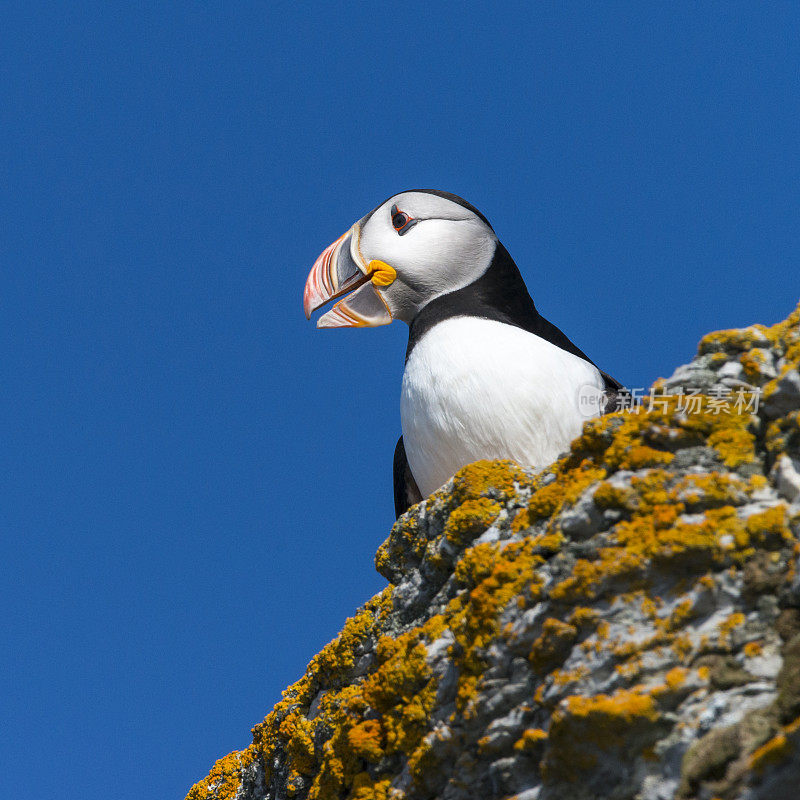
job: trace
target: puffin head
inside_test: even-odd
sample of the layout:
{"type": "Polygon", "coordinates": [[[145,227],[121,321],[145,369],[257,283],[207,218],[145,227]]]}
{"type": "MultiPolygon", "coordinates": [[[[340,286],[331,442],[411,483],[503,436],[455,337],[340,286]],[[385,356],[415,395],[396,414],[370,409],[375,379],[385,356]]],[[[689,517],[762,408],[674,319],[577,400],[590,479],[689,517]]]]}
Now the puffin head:
{"type": "Polygon", "coordinates": [[[474,207],[456,195],[432,190],[412,190],[394,195],[357,222],[344,234],[324,250],[312,267],[304,290],[304,308],[307,318],[316,310],[332,300],[343,297],[316,322],[319,328],[380,326],[398,319],[410,323],[423,307],[437,297],[467,286],[479,278],[489,267],[497,245],[497,238],[487,219],[474,207]]]}

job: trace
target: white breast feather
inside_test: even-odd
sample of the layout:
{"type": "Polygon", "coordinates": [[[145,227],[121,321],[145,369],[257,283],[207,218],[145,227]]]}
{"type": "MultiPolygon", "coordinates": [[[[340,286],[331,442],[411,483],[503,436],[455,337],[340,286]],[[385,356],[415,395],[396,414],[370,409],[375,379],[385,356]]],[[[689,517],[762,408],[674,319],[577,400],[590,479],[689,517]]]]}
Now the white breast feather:
{"type": "Polygon", "coordinates": [[[423,496],[431,494],[464,465],[480,459],[508,458],[540,469],[552,462],[580,432],[588,416],[579,409],[580,387],[592,386],[601,392],[605,383],[595,366],[518,327],[472,317],[458,317],[438,323],[416,344],[408,360],[402,381],[401,416],[404,443],[409,465],[423,496]]]}

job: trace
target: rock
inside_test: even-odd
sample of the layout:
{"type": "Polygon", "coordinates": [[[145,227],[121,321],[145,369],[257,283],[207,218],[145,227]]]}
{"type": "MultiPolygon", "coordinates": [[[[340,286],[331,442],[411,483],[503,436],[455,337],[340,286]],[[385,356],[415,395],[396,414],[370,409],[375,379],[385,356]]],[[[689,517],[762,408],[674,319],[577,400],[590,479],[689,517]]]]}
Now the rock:
{"type": "Polygon", "coordinates": [[[517,798],[521,800],[790,800],[800,782],[800,424],[800,309],[774,327],[756,326],[704,336],[696,359],[659,384],[660,389],[701,388],[716,402],[689,412],[674,397],[662,408],[622,411],[587,423],[567,454],[537,476],[511,462],[478,462],[460,471],[447,485],[398,520],[376,557],[376,566],[390,584],[346,622],[340,635],[314,658],[303,675],[254,729],[250,747],[225,757],[189,792],[188,800],[334,800],[517,798]],[[736,388],[764,389],[760,409],[735,407],[736,388]]]}
{"type": "Polygon", "coordinates": [[[670,378],[666,379],[665,386],[668,390],[673,391],[679,388],[685,389],[687,387],[694,389],[708,390],[717,382],[718,378],[717,373],[709,369],[704,368],[700,366],[685,365],[677,369],[670,378]]]}
{"type": "Polygon", "coordinates": [[[786,454],[782,454],[777,459],[773,468],[772,480],[781,496],[790,502],[794,501],[800,497],[800,463],[796,462],[786,454]]]}
{"type": "Polygon", "coordinates": [[[721,379],[727,378],[736,380],[742,376],[744,369],[741,363],[737,361],[727,361],[717,372],[717,377],[721,379]]]}
{"type": "Polygon", "coordinates": [[[603,515],[594,502],[593,495],[593,490],[589,490],[579,499],[574,506],[565,510],[560,517],[561,530],[567,535],[575,539],[580,539],[588,537],[606,527],[603,515]]]}
{"type": "Polygon", "coordinates": [[[767,418],[772,420],[785,415],[800,407],[800,374],[796,368],[789,370],[780,378],[776,381],[773,390],[767,397],[764,404],[764,413],[767,418]]]}

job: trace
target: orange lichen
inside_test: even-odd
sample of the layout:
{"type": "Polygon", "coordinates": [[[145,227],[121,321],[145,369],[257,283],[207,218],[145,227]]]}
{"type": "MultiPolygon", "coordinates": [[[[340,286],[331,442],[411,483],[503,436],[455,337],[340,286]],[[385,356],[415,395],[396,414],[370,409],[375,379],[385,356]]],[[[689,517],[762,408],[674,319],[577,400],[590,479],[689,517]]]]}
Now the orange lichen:
{"type": "Polygon", "coordinates": [[[493,461],[482,460],[469,465],[457,472],[453,479],[452,496],[457,504],[479,497],[487,497],[498,500],[505,500],[514,494],[519,486],[530,484],[531,480],[514,461],[506,460],[493,461]]]}
{"type": "Polygon", "coordinates": [[[689,670],[682,667],[675,667],[665,675],[665,685],[671,690],[675,690],[684,684],[689,674],[689,670]]]}
{"type": "Polygon", "coordinates": [[[595,600],[616,587],[632,585],[642,574],[642,558],[627,553],[621,548],[604,548],[596,560],[578,559],[572,570],[572,574],[553,587],[550,592],[551,598],[563,603],[572,604],[595,600]]]}
{"type": "MultiPolygon", "coordinates": [[[[284,697],[262,724],[254,727],[254,746],[262,757],[268,773],[272,755],[280,746],[286,754],[289,770],[289,788],[295,785],[297,777],[303,774],[315,776],[309,797],[321,798],[336,797],[339,788],[356,774],[363,754],[353,749],[348,737],[350,729],[358,723],[357,710],[366,706],[361,693],[352,686],[340,686],[355,663],[356,656],[366,640],[372,637],[388,611],[391,594],[386,590],[366,604],[359,614],[347,621],[341,634],[312,660],[304,677],[284,692],[284,697]],[[321,723],[333,727],[334,722],[338,729],[332,738],[324,744],[321,754],[317,753],[313,743],[316,730],[321,723]],[[323,687],[329,688],[322,696],[317,718],[309,721],[301,711],[323,687]]],[[[353,744],[360,742],[357,734],[353,744]]]]}
{"type": "Polygon", "coordinates": [[[555,669],[550,675],[554,684],[562,688],[570,685],[576,683],[588,675],[589,671],[588,667],[584,665],[580,665],[570,670],[555,669]]]}
{"type": "Polygon", "coordinates": [[[362,772],[355,776],[353,780],[351,793],[349,796],[350,800],[390,800],[393,796],[391,789],[391,783],[389,779],[375,780],[366,772],[362,772]]]}
{"type": "Polygon", "coordinates": [[[763,773],[767,768],[781,763],[791,756],[795,748],[795,744],[789,737],[800,728],[800,717],[788,725],[784,726],[779,732],[751,754],[748,764],[749,768],[758,773],[763,773]]]}
{"type": "Polygon", "coordinates": [[[681,502],[688,510],[693,511],[713,507],[741,504],[749,490],[755,487],[734,475],[713,472],[709,474],[689,474],[677,481],[670,492],[670,499],[674,502],[681,502]]]}
{"type": "MultiPolygon", "coordinates": [[[[645,435],[653,421],[660,422],[663,418],[657,411],[653,419],[642,407],[633,411],[620,415],[622,421],[615,430],[610,445],[603,455],[603,462],[609,470],[624,469],[636,470],[648,467],[657,467],[670,463],[674,457],[672,453],[662,449],[657,449],[646,442],[645,435]]],[[[578,439],[575,444],[582,440],[578,439]]]]}
{"type": "Polygon", "coordinates": [[[785,542],[792,542],[794,538],[789,528],[786,509],[786,505],[777,505],[758,513],[753,514],[746,519],[746,530],[754,543],[768,546],[779,546],[785,542]]]}
{"type": "Polygon", "coordinates": [[[615,665],[615,672],[622,677],[630,681],[636,678],[641,674],[642,668],[642,662],[641,657],[637,654],[635,654],[622,663],[615,665]]]}
{"type": "Polygon", "coordinates": [[[435,695],[436,682],[426,664],[426,648],[421,640],[426,638],[426,626],[395,638],[381,637],[376,644],[376,668],[363,682],[326,695],[313,722],[334,730],[333,735],[323,746],[321,760],[309,793],[310,800],[327,800],[338,797],[343,790],[356,788],[354,781],[363,771],[365,764],[377,762],[385,755],[401,752],[410,756],[420,744],[424,735],[435,695]],[[368,707],[379,715],[379,720],[361,718],[368,707]]]}
{"type": "Polygon", "coordinates": [[[313,726],[299,711],[293,711],[281,722],[278,730],[279,734],[286,742],[286,750],[290,758],[293,767],[298,773],[311,774],[315,765],[313,737],[313,726]]]}
{"type": "MultiPolygon", "coordinates": [[[[208,777],[192,788],[188,800],[233,800],[245,770],[259,759],[270,782],[275,765],[286,778],[286,795],[304,791],[310,800],[388,800],[398,764],[404,765],[422,795],[430,777],[443,769],[431,719],[439,686],[428,662],[430,645],[449,631],[454,640],[448,652],[458,679],[450,736],[465,737],[463,722],[481,706],[488,655],[501,638],[512,650],[518,625],[502,612],[552,602],[528,655],[538,682],[527,710],[551,714],[549,730],[530,728],[513,746],[536,760],[544,753],[544,780],[572,780],[613,750],[615,757],[653,758],[652,738],[673,703],[691,689],[688,668],[674,667],[654,687],[649,656],[691,666],[699,656],[729,646],[745,617],[738,611],[719,626],[718,637],[700,637],[685,625],[712,597],[722,569],[738,580],[753,556],[770,549],[781,581],[792,572],[779,572],[796,525],[782,504],[744,518],[744,509],[768,483],[761,470],[749,414],[681,412],[674,400],[659,401],[657,407],[608,415],[588,422],[567,455],[533,479],[513,462],[478,462],[458,472],[450,488],[437,491],[423,507],[400,518],[375,558],[381,573],[397,583],[423,563],[445,581],[452,574],[453,593],[440,615],[387,637],[392,588],[386,590],[346,623],[339,637],[322,650],[261,725],[255,727],[252,747],[219,760],[208,777]],[[589,546],[573,542],[559,523],[561,513],[590,495],[605,524],[589,546]],[[719,471],[679,476],[670,471],[677,450],[694,446],[713,449],[718,465],[740,470],[740,476],[719,471]],[[530,499],[510,524],[519,541],[468,545],[517,499],[520,486],[530,490],[530,499]],[[589,607],[596,601],[627,605],[646,619],[626,634],[600,621],[601,610],[589,607]],[[609,695],[583,696],[596,654],[613,667],[615,680],[628,687],[609,695]],[[588,656],[572,670],[562,666],[578,642],[588,656]],[[649,685],[629,687],[640,673],[649,685]],[[553,570],[538,569],[549,559],[553,570]]],[[[737,354],[748,378],[763,384],[764,347],[783,360],[781,376],[800,362],[800,307],[778,326],[712,334],[700,343],[715,368],[737,354]]],[[[792,412],[769,424],[764,432],[768,465],[788,448],[800,448],[800,413],[792,412]]],[[[786,726],[752,754],[752,767],[759,770],[785,756],[796,734],[786,726]]],[[[442,751],[468,753],[477,742],[464,739],[442,751]]],[[[744,644],[745,658],[761,654],[761,641],[744,644]]],[[[700,680],[712,680],[713,670],[704,664],[695,671],[700,680]]],[[[519,633],[516,654],[524,654],[525,638],[519,633]]],[[[765,386],[765,397],[779,385],[772,380],[765,386]]],[[[751,637],[749,627],[735,642],[751,637]]]]}
{"type": "Polygon", "coordinates": [[[529,659],[534,669],[540,672],[546,672],[563,663],[570,651],[578,635],[577,628],[553,618],[549,618],[544,621],[541,634],[533,643],[529,659]]]}
{"type": "Polygon", "coordinates": [[[623,751],[633,741],[640,741],[645,748],[652,743],[652,733],[660,718],[660,714],[652,697],[644,691],[621,690],[612,695],[602,694],[590,697],[576,695],[568,696],[553,714],[549,734],[549,747],[542,765],[542,774],[546,781],[563,780],[578,781],[581,771],[593,769],[602,753],[623,751]]]}
{"type": "Polygon", "coordinates": [[[767,339],[769,329],[762,325],[757,324],[743,329],[735,329],[715,331],[704,336],[701,340],[698,347],[698,355],[709,353],[724,352],[741,352],[748,351],[757,346],[763,345],[767,339]]]}
{"type": "Polygon", "coordinates": [[[566,539],[559,531],[554,532],[556,533],[542,534],[533,537],[533,541],[536,553],[543,556],[551,556],[559,552],[566,539]]]}
{"type": "Polygon", "coordinates": [[[567,621],[571,625],[582,631],[589,629],[597,625],[600,616],[598,611],[587,607],[579,606],[574,608],[567,621]]]}
{"type": "Polygon", "coordinates": [[[800,411],[791,411],[790,413],[770,423],[766,431],[765,443],[768,453],[773,457],[777,456],[791,448],[800,445],[800,411]]]}
{"type": "Polygon", "coordinates": [[[739,361],[743,366],[745,378],[752,382],[756,382],[761,377],[762,369],[766,363],[767,359],[764,350],[759,348],[753,348],[744,353],[739,356],[739,361]]]}
{"type": "Polygon", "coordinates": [[[660,619],[656,622],[659,628],[666,631],[675,631],[684,627],[686,622],[694,616],[694,603],[690,598],[686,598],[675,606],[672,611],[666,619],[660,619]]]}
{"type": "Polygon", "coordinates": [[[562,471],[557,464],[558,475],[560,479],[547,484],[535,490],[529,502],[528,507],[518,514],[513,523],[513,530],[520,531],[531,526],[538,520],[553,517],[567,505],[575,502],[585,489],[604,476],[604,471],[594,468],[589,462],[585,462],[577,470],[562,471]]]}
{"type": "Polygon", "coordinates": [[[498,616],[501,610],[518,595],[524,594],[531,598],[539,595],[542,580],[535,572],[535,567],[544,562],[537,553],[532,540],[503,544],[481,544],[468,549],[455,568],[455,579],[468,590],[466,595],[459,595],[450,602],[447,611],[450,628],[463,652],[462,667],[457,696],[459,707],[463,709],[472,697],[476,687],[476,677],[483,669],[483,650],[499,630],[498,616]]]}
{"type": "MultiPolygon", "coordinates": [[[[314,658],[309,666],[310,669],[329,681],[334,681],[352,667],[355,662],[355,653],[360,643],[364,641],[376,624],[376,611],[379,616],[389,610],[379,599],[378,607],[373,609],[369,603],[362,612],[351,618],[347,619],[341,633],[334,641],[329,644],[314,658]]],[[[384,591],[384,596],[388,601],[388,594],[384,591]]]]}
{"type": "Polygon", "coordinates": [[[348,743],[353,753],[367,761],[376,762],[384,755],[385,740],[379,720],[370,719],[357,724],[347,732],[348,743]]]}
{"type": "Polygon", "coordinates": [[[524,730],[520,738],[514,743],[514,749],[518,751],[535,751],[539,749],[543,743],[547,740],[548,736],[547,732],[538,728],[524,730]]]}
{"type": "MultiPolygon", "coordinates": [[[[638,718],[656,721],[659,715],[652,697],[642,691],[632,691],[624,690],[612,695],[601,694],[590,697],[575,695],[566,698],[566,713],[574,719],[597,719],[600,727],[604,726],[616,729],[621,725],[628,725],[638,718]]],[[[595,735],[600,737],[604,736],[600,730],[595,730],[595,735]]]]}
{"type": "Polygon", "coordinates": [[[481,497],[467,500],[450,514],[444,529],[446,539],[456,545],[462,547],[488,528],[499,514],[501,507],[496,501],[481,497]]]}
{"type": "Polygon", "coordinates": [[[614,508],[627,509],[631,507],[631,503],[635,495],[633,491],[627,487],[619,486],[613,484],[607,481],[602,481],[598,485],[593,496],[594,502],[599,508],[606,509],[614,508]]]}
{"type": "Polygon", "coordinates": [[[714,579],[711,574],[705,574],[698,579],[697,584],[703,588],[709,590],[714,588],[715,584],[714,579]]]}
{"type": "MultiPolygon", "coordinates": [[[[718,452],[725,466],[733,468],[755,461],[754,450],[754,436],[742,426],[730,426],[724,427],[711,433],[708,438],[708,444],[718,452]]],[[[731,419],[746,419],[743,415],[732,415],[731,419]]]]}
{"type": "Polygon", "coordinates": [[[740,612],[734,612],[725,619],[719,626],[719,641],[721,645],[726,646],[729,644],[732,633],[736,628],[744,624],[746,618],[744,614],[740,612]]]}
{"type": "Polygon", "coordinates": [[[693,643],[690,636],[683,634],[679,634],[674,636],[670,645],[673,652],[678,659],[685,663],[694,649],[693,643]]]}
{"type": "Polygon", "coordinates": [[[216,800],[235,800],[242,777],[243,770],[252,764],[257,757],[257,749],[252,745],[243,751],[231,753],[217,761],[212,768],[208,776],[193,786],[187,795],[186,800],[206,800],[211,792],[216,800]]]}
{"type": "Polygon", "coordinates": [[[743,651],[747,658],[753,658],[758,656],[762,654],[763,650],[763,646],[761,642],[749,642],[744,646],[743,651]]]}
{"type": "Polygon", "coordinates": [[[648,558],[660,559],[662,563],[681,557],[681,564],[691,558],[702,560],[705,568],[717,541],[716,528],[709,526],[681,523],[658,530],[652,515],[637,517],[630,521],[624,521],[618,525],[615,534],[620,543],[628,552],[648,558]]]}

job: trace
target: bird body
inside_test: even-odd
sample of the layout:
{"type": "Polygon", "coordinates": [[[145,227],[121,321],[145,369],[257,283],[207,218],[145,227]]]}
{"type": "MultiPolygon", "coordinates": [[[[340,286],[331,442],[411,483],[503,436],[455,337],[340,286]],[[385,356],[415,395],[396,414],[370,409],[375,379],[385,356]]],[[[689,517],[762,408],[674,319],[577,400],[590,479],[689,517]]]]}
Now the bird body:
{"type": "Polygon", "coordinates": [[[457,316],[436,324],[421,338],[409,355],[402,378],[401,421],[404,444],[410,469],[423,496],[429,495],[450,478],[460,467],[480,459],[508,458],[539,469],[549,465],[579,433],[587,418],[576,402],[579,392],[594,388],[599,395],[604,390],[604,379],[592,364],[519,327],[489,319],[457,316]]]}
{"type": "Polygon", "coordinates": [[[585,419],[604,413],[620,384],[598,369],[560,330],[539,314],[517,267],[486,218],[468,202],[445,192],[416,190],[397,194],[366,215],[319,256],[308,278],[304,296],[306,316],[332,299],[344,297],[317,321],[318,327],[379,326],[400,318],[410,326],[401,394],[401,436],[394,454],[394,493],[397,516],[446,482],[459,468],[479,459],[509,458],[537,469],[551,463],[580,432],[585,419]]]}

